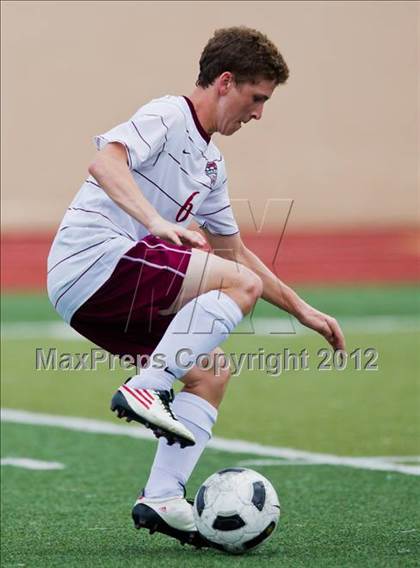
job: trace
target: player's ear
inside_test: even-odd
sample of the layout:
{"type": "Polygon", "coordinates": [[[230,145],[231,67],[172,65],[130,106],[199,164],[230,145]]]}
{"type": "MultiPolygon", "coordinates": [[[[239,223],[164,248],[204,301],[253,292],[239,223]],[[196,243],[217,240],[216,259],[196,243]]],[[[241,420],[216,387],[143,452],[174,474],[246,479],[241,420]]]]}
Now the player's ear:
{"type": "Polygon", "coordinates": [[[232,73],[228,71],[226,71],[221,74],[216,80],[219,94],[222,96],[227,94],[234,84],[234,77],[232,73]]]}

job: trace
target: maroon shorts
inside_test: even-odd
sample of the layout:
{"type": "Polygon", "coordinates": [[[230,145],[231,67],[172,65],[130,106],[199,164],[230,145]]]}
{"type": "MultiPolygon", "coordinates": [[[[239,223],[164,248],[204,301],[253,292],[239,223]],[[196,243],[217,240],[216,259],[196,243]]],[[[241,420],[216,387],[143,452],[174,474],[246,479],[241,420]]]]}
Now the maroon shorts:
{"type": "Polygon", "coordinates": [[[139,355],[151,355],[175,314],[163,316],[158,312],[170,307],[179,293],[191,256],[191,249],[167,242],[157,237],[148,235],[125,254],[120,260],[111,276],[73,315],[70,324],[80,334],[110,353],[121,356],[126,354],[135,357],[139,355]]]}

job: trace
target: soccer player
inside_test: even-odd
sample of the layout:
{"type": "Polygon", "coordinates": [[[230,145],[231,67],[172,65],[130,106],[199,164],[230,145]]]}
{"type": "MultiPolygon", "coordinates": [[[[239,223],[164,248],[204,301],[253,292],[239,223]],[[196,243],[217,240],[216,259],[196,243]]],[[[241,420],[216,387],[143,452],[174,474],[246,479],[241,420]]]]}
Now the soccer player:
{"type": "Polygon", "coordinates": [[[150,101],[125,122],[96,137],[98,152],[89,168],[89,175],[67,210],[53,242],[48,261],[48,291],[51,302],[64,320],[89,340],[115,355],[150,356],[149,364],[119,388],[112,398],[111,407],[119,416],[145,425],[161,438],[147,484],[133,507],[134,525],[159,531],[185,542],[199,543],[190,504],[185,498],[185,486],[210,437],[229,377],[228,369],[215,364],[220,346],[260,297],[293,315],[303,324],[322,334],[335,350],[344,348],[344,337],[336,320],[308,305],[276,276],[244,245],[230,205],[224,159],[210,137],[216,132],[229,137],[251,120],[260,120],[266,103],[278,85],[288,80],[288,67],[274,44],[260,32],[243,26],[217,30],[202,52],[196,87],[190,96],[166,96],[150,101]],[[188,228],[192,220],[200,225],[214,254],[204,251],[204,235],[188,228]],[[198,354],[210,354],[206,369],[195,364],[198,354]],[[172,387],[176,379],[185,383],[182,391],[174,397],[172,387]]]}

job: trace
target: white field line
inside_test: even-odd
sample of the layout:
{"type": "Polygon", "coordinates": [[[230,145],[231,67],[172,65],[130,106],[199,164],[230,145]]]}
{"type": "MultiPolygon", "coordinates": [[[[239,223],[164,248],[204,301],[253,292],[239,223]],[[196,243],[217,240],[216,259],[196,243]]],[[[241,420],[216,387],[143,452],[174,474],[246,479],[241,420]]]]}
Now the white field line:
{"type": "MultiPolygon", "coordinates": [[[[360,469],[366,469],[388,471],[396,471],[411,475],[420,475],[420,467],[415,467],[397,463],[394,457],[385,458],[381,457],[357,458],[350,458],[352,460],[358,460],[361,464],[360,469]],[[398,469],[390,469],[389,466],[394,464],[398,464],[398,469]]],[[[251,459],[249,460],[241,460],[237,465],[246,467],[251,466],[272,466],[305,465],[321,465],[321,462],[315,462],[310,459],[291,460],[269,459],[251,459]]],[[[351,467],[356,467],[358,466],[345,463],[333,465],[347,465],[351,467]]],[[[418,461],[417,456],[415,461],[418,461]]],[[[350,459],[348,458],[341,458],[344,459],[350,459]]]]}
{"type": "MultiPolygon", "coordinates": [[[[392,333],[416,331],[420,331],[420,317],[414,316],[393,316],[379,315],[377,316],[364,316],[339,318],[339,321],[345,333],[392,333]]],[[[6,339],[49,339],[80,340],[84,338],[64,322],[38,321],[40,322],[11,322],[2,324],[2,336],[6,339]]],[[[301,325],[297,321],[282,317],[283,318],[256,318],[244,320],[233,334],[246,336],[250,335],[267,336],[287,336],[288,338],[315,333],[301,325]]]]}
{"type": "Polygon", "coordinates": [[[318,465],[310,461],[304,460],[290,460],[268,459],[252,459],[248,460],[241,460],[235,465],[244,467],[255,466],[303,466],[310,465],[308,466],[318,465]]]}
{"type": "Polygon", "coordinates": [[[52,339],[75,340],[83,340],[82,336],[75,331],[70,326],[63,322],[56,322],[41,321],[37,322],[17,322],[3,323],[1,327],[2,335],[3,339],[52,339]]]}
{"type": "Polygon", "coordinates": [[[52,462],[40,460],[36,460],[28,458],[19,458],[8,457],[0,459],[0,466],[12,466],[32,470],[56,470],[65,468],[64,464],[57,462],[52,462]]]}
{"type": "MultiPolygon", "coordinates": [[[[288,448],[267,446],[251,442],[213,437],[208,446],[214,450],[219,450],[231,453],[242,453],[269,458],[279,458],[294,461],[302,461],[316,465],[329,465],[344,466],[361,469],[395,472],[411,475],[420,476],[420,466],[413,466],[394,463],[393,458],[382,457],[378,458],[372,457],[345,457],[328,454],[317,453],[288,448]]],[[[138,426],[120,425],[107,422],[84,418],[51,415],[27,412],[22,410],[1,409],[1,421],[23,424],[50,426],[91,433],[129,436],[133,438],[154,440],[152,433],[138,426]]]]}
{"type": "Polygon", "coordinates": [[[420,463],[420,456],[379,456],[374,459],[382,460],[386,460],[398,463],[420,463]]]}

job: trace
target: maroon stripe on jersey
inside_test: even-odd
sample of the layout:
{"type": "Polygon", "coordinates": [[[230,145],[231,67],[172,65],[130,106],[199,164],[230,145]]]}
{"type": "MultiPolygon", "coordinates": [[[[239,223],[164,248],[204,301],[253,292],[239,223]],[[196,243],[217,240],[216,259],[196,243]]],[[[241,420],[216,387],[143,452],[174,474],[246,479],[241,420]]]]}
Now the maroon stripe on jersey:
{"type": "Polygon", "coordinates": [[[160,157],[164,150],[165,146],[166,143],[165,143],[162,148],[162,149],[158,154],[156,158],[154,163],[153,163],[152,167],[155,167],[160,157]]]}
{"type": "Polygon", "coordinates": [[[220,212],[226,209],[231,207],[231,205],[229,204],[216,211],[204,214],[201,214],[201,216],[209,216],[220,212]]]}
{"type": "MultiPolygon", "coordinates": [[[[175,161],[179,166],[182,172],[186,174],[189,177],[191,177],[187,170],[186,170],[182,167],[180,162],[170,153],[168,151],[167,155],[175,161]]],[[[197,183],[211,190],[214,189],[210,186],[193,178],[192,178],[196,184],[197,183]]]]}
{"type": "Polygon", "coordinates": [[[169,130],[167,125],[165,123],[162,116],[158,114],[149,113],[145,114],[147,113],[141,115],[144,116],[149,116],[158,117],[160,118],[162,123],[166,130],[165,136],[165,140],[167,143],[167,134],[169,130]]]}
{"type": "Polygon", "coordinates": [[[104,243],[114,239],[118,237],[111,237],[109,238],[104,240],[98,243],[96,243],[92,245],[74,253],[73,253],[59,261],[47,272],[48,274],[63,262],[79,254],[104,243]]]}
{"type": "Polygon", "coordinates": [[[141,139],[149,148],[151,151],[151,146],[143,137],[140,133],[136,125],[132,120],[131,123],[136,131],[138,135],[141,139]]]}
{"type": "MultiPolygon", "coordinates": [[[[108,217],[100,212],[92,210],[87,210],[83,208],[75,207],[69,207],[68,210],[81,211],[85,212],[86,213],[96,214],[101,216],[109,221],[123,233],[118,233],[122,236],[127,236],[130,240],[135,241],[135,239],[128,233],[108,217]]],[[[88,183],[91,183],[96,186],[97,184],[94,183],[87,179],[88,183]]],[[[98,187],[102,189],[99,185],[98,187]]]]}
{"type": "Polygon", "coordinates": [[[211,139],[210,135],[207,133],[201,124],[195,110],[194,106],[192,102],[188,97],[184,96],[183,98],[184,98],[188,105],[192,115],[195,124],[198,131],[207,144],[209,144],[209,143],[211,139]]]}
{"type": "Polygon", "coordinates": [[[89,183],[101,189],[103,189],[99,184],[94,182],[94,181],[88,179],[84,180],[88,183],[89,183]]]}
{"type": "Polygon", "coordinates": [[[208,232],[213,235],[228,236],[232,236],[240,233],[240,231],[239,230],[234,232],[234,233],[225,234],[223,233],[215,233],[211,231],[207,228],[205,221],[204,223],[200,225],[201,228],[206,230],[208,232]]]}
{"type": "MultiPolygon", "coordinates": [[[[141,176],[148,181],[158,189],[169,198],[169,199],[180,207],[184,206],[182,205],[184,204],[180,203],[175,199],[168,193],[152,180],[148,177],[139,171],[135,169],[132,170],[137,174],[141,176]]],[[[192,212],[190,214],[193,218],[196,215],[192,212]]]]}
{"type": "Polygon", "coordinates": [[[133,168],[133,164],[129,147],[127,145],[125,142],[121,142],[119,143],[123,143],[124,147],[125,147],[128,159],[128,165],[130,170],[134,169],[133,168]]]}
{"type": "MultiPolygon", "coordinates": [[[[219,153],[219,158],[210,158],[203,152],[202,148],[199,147],[194,140],[190,135],[190,133],[188,129],[186,129],[187,134],[190,141],[197,150],[202,156],[202,157],[208,161],[212,161],[219,162],[223,160],[222,154],[219,153]]],[[[188,152],[184,151],[184,153],[190,153],[188,152]]]]}
{"type": "MultiPolygon", "coordinates": [[[[181,166],[181,162],[177,159],[169,152],[168,151],[168,156],[170,156],[177,164],[181,166]]],[[[180,169],[186,173],[189,173],[181,167],[180,169]]]]}
{"type": "Polygon", "coordinates": [[[56,308],[58,304],[65,294],[83,277],[95,264],[101,260],[101,258],[106,254],[105,252],[93,262],[76,280],[59,296],[55,303],[54,307],[56,308]]]}

